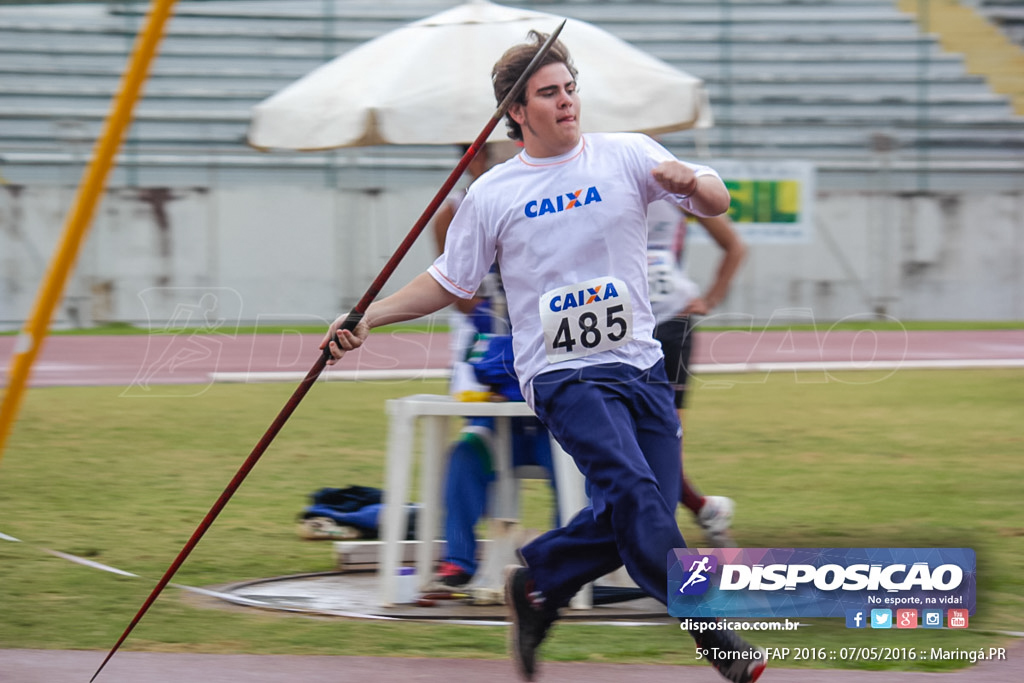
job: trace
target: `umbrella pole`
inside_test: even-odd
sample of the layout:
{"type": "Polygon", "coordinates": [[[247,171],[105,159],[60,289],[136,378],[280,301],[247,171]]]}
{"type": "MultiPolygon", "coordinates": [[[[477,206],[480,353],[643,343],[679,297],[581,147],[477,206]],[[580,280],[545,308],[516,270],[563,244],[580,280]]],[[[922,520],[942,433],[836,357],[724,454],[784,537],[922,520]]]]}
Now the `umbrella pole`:
{"type": "MultiPolygon", "coordinates": [[[[463,156],[384,267],[345,319],[340,329],[353,330],[439,207],[515,100],[519,97],[527,82],[555,41],[565,25],[564,20],[542,46],[491,118],[463,156]]],[[[272,423],[178,554],[91,678],[92,683],[111,659],[169,582],[263,454],[326,366],[330,353],[326,347],[272,423]]]]}

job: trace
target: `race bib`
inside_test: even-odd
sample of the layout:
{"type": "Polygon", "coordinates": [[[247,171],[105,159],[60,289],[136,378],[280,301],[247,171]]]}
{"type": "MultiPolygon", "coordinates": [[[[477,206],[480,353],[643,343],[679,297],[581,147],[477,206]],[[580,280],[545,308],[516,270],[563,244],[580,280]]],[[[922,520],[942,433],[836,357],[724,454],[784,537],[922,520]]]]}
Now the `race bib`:
{"type": "Polygon", "coordinates": [[[633,312],[628,288],[624,282],[615,278],[603,277],[551,290],[542,295],[539,306],[544,335],[545,350],[548,361],[552,363],[583,357],[622,346],[633,339],[633,312]]]}
{"type": "Polygon", "coordinates": [[[648,273],[649,297],[652,302],[659,302],[671,298],[675,291],[674,261],[670,251],[662,249],[649,249],[648,254],[648,273]]]}

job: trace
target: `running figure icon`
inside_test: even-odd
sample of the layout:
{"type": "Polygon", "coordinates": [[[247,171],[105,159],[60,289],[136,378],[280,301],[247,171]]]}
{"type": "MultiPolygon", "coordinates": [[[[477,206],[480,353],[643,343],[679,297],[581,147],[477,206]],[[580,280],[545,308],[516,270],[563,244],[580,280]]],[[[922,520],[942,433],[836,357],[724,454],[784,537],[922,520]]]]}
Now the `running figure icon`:
{"type": "Polygon", "coordinates": [[[702,556],[700,560],[692,563],[689,569],[690,574],[686,581],[679,588],[679,593],[685,593],[687,588],[693,585],[703,583],[709,579],[704,574],[712,569],[708,565],[710,557],[706,556],[702,556]]]}

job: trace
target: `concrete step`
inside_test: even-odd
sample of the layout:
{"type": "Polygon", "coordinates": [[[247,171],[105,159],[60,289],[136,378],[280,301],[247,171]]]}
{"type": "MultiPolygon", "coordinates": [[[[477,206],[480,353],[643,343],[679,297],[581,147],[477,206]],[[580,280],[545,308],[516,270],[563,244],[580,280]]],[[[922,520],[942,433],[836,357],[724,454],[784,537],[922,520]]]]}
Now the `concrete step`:
{"type": "Polygon", "coordinates": [[[1024,115],[1024,50],[1008,38],[974,8],[952,0],[937,0],[921,5],[913,0],[898,0],[899,7],[915,18],[923,30],[937,33],[941,44],[948,50],[964,54],[968,72],[985,75],[994,90],[1010,98],[1018,114],[1024,115]]]}

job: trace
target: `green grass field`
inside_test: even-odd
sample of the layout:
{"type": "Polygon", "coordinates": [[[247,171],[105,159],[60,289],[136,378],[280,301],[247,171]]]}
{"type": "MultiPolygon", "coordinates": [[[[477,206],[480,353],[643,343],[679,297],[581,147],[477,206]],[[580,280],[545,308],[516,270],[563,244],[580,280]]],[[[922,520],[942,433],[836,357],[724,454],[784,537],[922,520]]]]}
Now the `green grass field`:
{"type": "MultiPolygon", "coordinates": [[[[838,619],[818,619],[796,633],[771,633],[755,639],[760,645],[786,647],[937,647],[971,649],[1007,643],[1006,631],[1024,631],[1024,514],[1022,507],[1024,372],[1016,370],[708,376],[696,382],[687,419],[687,471],[706,492],[732,496],[739,503],[734,527],[741,546],[882,547],[946,546],[975,548],[978,559],[978,609],[967,631],[852,631],[838,619]]],[[[0,463],[0,531],[23,542],[0,541],[0,648],[109,649],[291,393],[294,385],[214,385],[197,397],[123,398],[119,387],[32,389],[0,463]],[[63,551],[140,575],[133,579],[87,568],[47,554],[42,548],[63,551]]],[[[324,486],[383,485],[387,398],[425,392],[444,393],[440,382],[327,383],[316,385],[174,580],[191,586],[208,586],[279,575],[333,570],[331,545],[299,539],[294,522],[311,492],[324,486]]],[[[123,646],[127,650],[504,658],[503,628],[302,617],[254,610],[205,608],[169,587],[123,646]]],[[[561,624],[543,652],[544,659],[658,663],[692,663],[691,640],[672,627],[627,628],[561,624]]],[[[939,670],[962,667],[966,662],[788,662],[784,665],[939,670]]],[[[524,524],[540,529],[551,514],[544,482],[531,482],[523,498],[524,524]]],[[[699,539],[689,516],[679,514],[684,536],[699,539]]]]}

